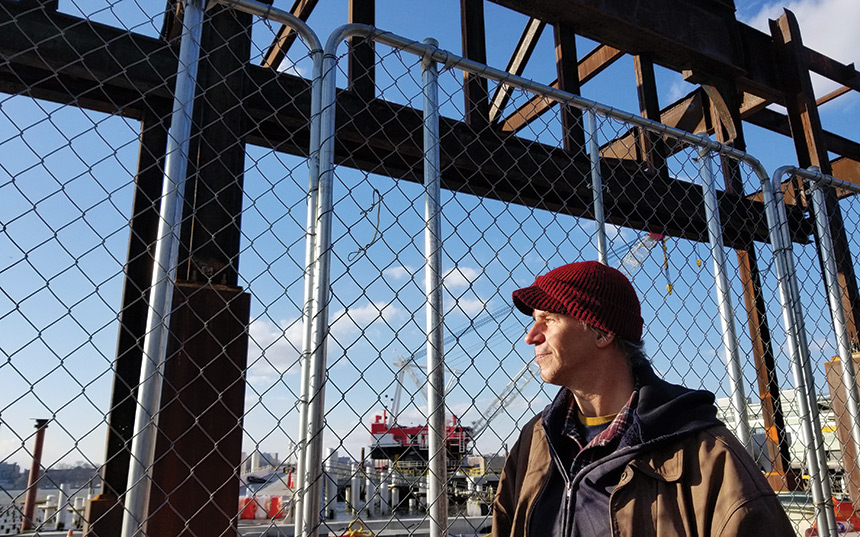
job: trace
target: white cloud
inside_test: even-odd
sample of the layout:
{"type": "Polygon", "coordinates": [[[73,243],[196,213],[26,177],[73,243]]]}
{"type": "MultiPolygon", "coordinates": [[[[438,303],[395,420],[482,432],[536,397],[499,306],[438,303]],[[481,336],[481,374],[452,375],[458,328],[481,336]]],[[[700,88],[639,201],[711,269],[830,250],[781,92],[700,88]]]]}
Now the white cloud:
{"type": "Polygon", "coordinates": [[[695,86],[683,80],[674,80],[670,86],[667,92],[666,102],[673,103],[678,101],[695,89],[695,86]]]}
{"type": "Polygon", "coordinates": [[[406,278],[411,277],[414,271],[412,268],[404,266],[399,266],[386,269],[383,272],[384,276],[396,280],[401,280],[406,278]]]}
{"type": "Polygon", "coordinates": [[[449,312],[462,313],[469,317],[473,317],[482,312],[487,308],[487,303],[479,298],[460,298],[450,301],[450,305],[449,312]]]}
{"type": "Polygon", "coordinates": [[[337,312],[332,316],[331,332],[335,339],[344,339],[350,335],[365,331],[375,323],[381,320],[389,321],[396,317],[400,311],[394,304],[388,303],[382,303],[370,302],[364,306],[348,308],[337,312]]]}
{"type": "Polygon", "coordinates": [[[310,74],[309,70],[305,66],[301,66],[291,62],[286,58],[285,58],[278,67],[279,72],[288,74],[304,78],[309,78],[310,74]]]}
{"type": "MultiPolygon", "coordinates": [[[[606,223],[605,228],[606,236],[609,241],[620,241],[626,244],[631,243],[637,240],[641,232],[625,227],[615,225],[610,223],[606,223]]],[[[596,233],[596,223],[594,223],[594,233],[596,233]]],[[[611,246],[610,249],[614,249],[611,246]]]]}
{"type": "MultiPolygon", "coordinates": [[[[798,20],[804,45],[825,55],[847,64],[860,62],[860,34],[857,30],[860,25],[860,10],[856,0],[780,0],[763,4],[758,11],[747,16],[741,15],[745,22],[770,35],[768,19],[777,20],[783,13],[783,8],[793,12],[798,20]]],[[[813,79],[816,94],[820,96],[834,89],[836,84],[828,80],[813,79]]]]}
{"type": "Polygon", "coordinates": [[[443,277],[445,287],[450,290],[467,287],[480,276],[480,272],[474,268],[468,267],[460,267],[458,266],[451,269],[446,272],[443,277]]]}
{"type": "Polygon", "coordinates": [[[269,319],[256,318],[252,320],[249,326],[249,341],[248,360],[249,368],[247,375],[249,382],[268,380],[283,373],[297,373],[302,345],[302,325],[301,320],[282,320],[277,325],[269,319]]]}

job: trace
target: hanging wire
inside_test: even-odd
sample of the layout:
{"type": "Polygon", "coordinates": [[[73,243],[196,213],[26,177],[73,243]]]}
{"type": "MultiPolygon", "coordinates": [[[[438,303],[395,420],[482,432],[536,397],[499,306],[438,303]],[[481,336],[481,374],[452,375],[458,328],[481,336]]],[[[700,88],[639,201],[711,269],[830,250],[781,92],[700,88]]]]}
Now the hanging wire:
{"type": "Polygon", "coordinates": [[[349,254],[348,259],[350,262],[354,261],[375,243],[380,234],[379,231],[380,227],[381,207],[382,196],[378,190],[373,188],[372,203],[369,208],[361,211],[360,216],[364,217],[375,209],[377,210],[376,221],[374,229],[374,234],[371,240],[366,244],[355,251],[349,254]]]}

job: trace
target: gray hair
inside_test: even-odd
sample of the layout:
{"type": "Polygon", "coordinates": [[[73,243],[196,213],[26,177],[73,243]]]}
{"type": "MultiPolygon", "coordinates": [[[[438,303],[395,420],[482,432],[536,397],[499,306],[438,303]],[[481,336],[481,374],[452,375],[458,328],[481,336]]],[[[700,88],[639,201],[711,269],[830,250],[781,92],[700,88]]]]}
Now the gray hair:
{"type": "Polygon", "coordinates": [[[616,337],[614,343],[623,353],[627,358],[632,368],[636,369],[642,366],[650,364],[650,360],[644,350],[644,341],[634,342],[616,337]]]}
{"type": "MultiPolygon", "coordinates": [[[[650,360],[645,352],[643,341],[635,342],[623,339],[615,335],[613,343],[626,357],[632,369],[636,369],[642,366],[650,364],[650,360]]],[[[581,324],[598,334],[607,335],[608,332],[588,324],[585,321],[579,320],[581,324]]]]}

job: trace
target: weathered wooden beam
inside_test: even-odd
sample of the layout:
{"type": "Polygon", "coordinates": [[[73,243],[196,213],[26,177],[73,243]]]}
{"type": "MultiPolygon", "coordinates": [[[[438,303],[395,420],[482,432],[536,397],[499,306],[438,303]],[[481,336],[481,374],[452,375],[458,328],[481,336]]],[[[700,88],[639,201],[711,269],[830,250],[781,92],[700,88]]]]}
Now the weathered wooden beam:
{"type": "MultiPolygon", "coordinates": [[[[290,27],[286,25],[282,25],[278,31],[276,36],[270,45],[260,65],[277,70],[297,37],[296,32],[290,27]]],[[[311,13],[317,4],[319,0],[295,0],[289,12],[303,21],[307,21],[311,13]]]]}
{"type": "MultiPolygon", "coordinates": [[[[483,0],[460,0],[462,48],[464,56],[479,63],[486,63],[486,42],[483,0]]],[[[487,80],[479,76],[464,72],[465,122],[477,130],[484,130],[489,124],[489,97],[487,80]]]]}
{"type": "MultiPolygon", "coordinates": [[[[539,96],[535,96],[501,121],[501,130],[505,132],[517,132],[538,118],[557,103],[556,101],[539,96]]],[[[604,45],[598,45],[578,62],[578,75],[581,86],[598,74],[623,55],[620,50],[604,45]]],[[[558,78],[549,85],[557,90],[559,86],[558,78]]]]}
{"type": "MultiPolygon", "coordinates": [[[[530,18],[525,27],[506,68],[507,72],[517,76],[521,76],[533,52],[542,32],[545,27],[545,23],[534,18],[530,18]]],[[[505,84],[499,84],[491,100],[490,109],[490,122],[494,124],[504,110],[510,98],[512,87],[505,84]]]]}

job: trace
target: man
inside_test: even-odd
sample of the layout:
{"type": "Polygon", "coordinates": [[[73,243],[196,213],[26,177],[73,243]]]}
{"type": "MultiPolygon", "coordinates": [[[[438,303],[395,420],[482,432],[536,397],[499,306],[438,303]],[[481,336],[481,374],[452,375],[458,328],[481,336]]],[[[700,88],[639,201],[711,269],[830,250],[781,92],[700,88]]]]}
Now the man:
{"type": "Polygon", "coordinates": [[[790,522],[754,461],[717,418],[713,394],[672,385],[656,377],[641,349],[642,321],[637,294],[623,273],[594,261],[568,264],[537,278],[533,285],[513,292],[515,307],[535,320],[524,340],[533,347],[543,381],[562,386],[554,401],[524,427],[506,462],[494,502],[493,537],[684,536],[795,536],[790,522]]]}

